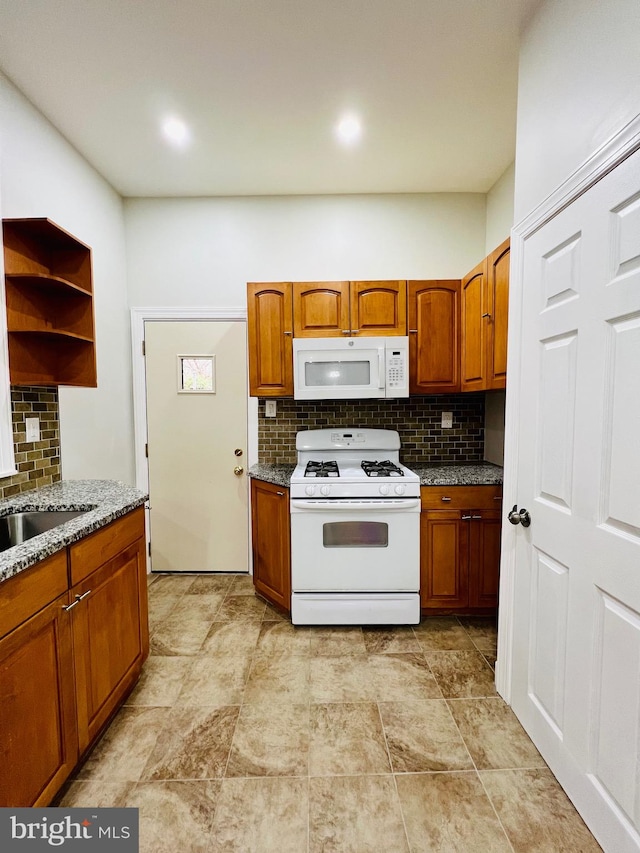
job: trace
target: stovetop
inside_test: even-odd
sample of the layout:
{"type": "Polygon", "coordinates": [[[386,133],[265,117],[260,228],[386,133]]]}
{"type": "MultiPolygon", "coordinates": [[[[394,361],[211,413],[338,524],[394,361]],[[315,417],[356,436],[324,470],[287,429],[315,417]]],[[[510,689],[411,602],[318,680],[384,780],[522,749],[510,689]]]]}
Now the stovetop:
{"type": "Polygon", "coordinates": [[[375,498],[382,497],[389,498],[416,497],[420,495],[419,476],[399,462],[400,439],[396,430],[354,429],[338,430],[332,429],[304,431],[297,434],[298,463],[291,477],[291,498],[375,498]]]}

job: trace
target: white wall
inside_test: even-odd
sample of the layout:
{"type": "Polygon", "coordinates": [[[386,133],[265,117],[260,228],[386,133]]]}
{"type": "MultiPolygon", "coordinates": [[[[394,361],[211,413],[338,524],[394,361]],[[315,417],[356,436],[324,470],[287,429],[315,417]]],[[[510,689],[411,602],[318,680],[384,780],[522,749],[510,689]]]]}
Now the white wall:
{"type": "Polygon", "coordinates": [[[48,217],[92,247],[93,277],[97,348],[98,387],[94,389],[60,388],[60,416],[62,473],[65,478],[112,478],[134,483],[130,340],[130,329],[127,305],[123,215],[121,198],[4,76],[0,75],[0,178],[3,217],[48,217]]]}
{"type": "Polygon", "coordinates": [[[246,281],[317,280],[460,277],[484,256],[485,234],[485,196],[481,194],[433,194],[423,195],[217,198],[201,199],[147,199],[125,200],[129,292],[131,307],[174,306],[240,307],[246,304],[246,281]]]}
{"type": "Polygon", "coordinates": [[[532,18],[521,39],[518,98],[515,222],[520,221],[607,140],[640,112],[640,2],[633,0],[545,0],[532,18]]]}
{"type": "MultiPolygon", "coordinates": [[[[485,253],[487,255],[508,238],[513,225],[514,203],[515,163],[510,165],[492,187],[487,196],[485,253]]],[[[499,465],[503,465],[504,451],[505,406],[505,392],[497,391],[486,394],[485,406],[484,459],[499,465]]]]}
{"type": "Polygon", "coordinates": [[[509,237],[514,220],[515,163],[512,163],[492,187],[487,195],[485,252],[486,256],[509,237]]]}

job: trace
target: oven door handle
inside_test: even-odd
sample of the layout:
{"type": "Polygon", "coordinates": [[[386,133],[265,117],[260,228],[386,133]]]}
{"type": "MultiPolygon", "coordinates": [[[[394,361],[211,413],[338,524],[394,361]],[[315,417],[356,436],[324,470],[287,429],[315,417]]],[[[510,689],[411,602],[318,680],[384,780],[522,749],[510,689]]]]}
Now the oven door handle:
{"type": "Polygon", "coordinates": [[[298,499],[290,499],[290,506],[292,510],[311,512],[315,511],[328,512],[335,511],[370,512],[405,511],[420,508],[420,498],[390,499],[371,499],[367,500],[349,499],[330,499],[326,500],[298,499]]]}

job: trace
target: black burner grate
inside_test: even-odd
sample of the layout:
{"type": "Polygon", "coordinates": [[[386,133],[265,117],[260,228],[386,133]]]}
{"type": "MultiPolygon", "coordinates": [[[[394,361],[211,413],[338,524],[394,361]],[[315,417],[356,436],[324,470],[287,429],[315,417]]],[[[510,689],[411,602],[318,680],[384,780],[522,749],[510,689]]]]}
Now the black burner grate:
{"type": "Polygon", "coordinates": [[[339,477],[339,471],[337,462],[333,460],[329,461],[322,461],[318,462],[314,461],[309,461],[306,467],[304,477],[339,477]]]}
{"type": "Polygon", "coordinates": [[[404,476],[404,471],[389,460],[381,461],[373,461],[363,460],[361,466],[366,475],[370,477],[393,477],[404,476]]]}

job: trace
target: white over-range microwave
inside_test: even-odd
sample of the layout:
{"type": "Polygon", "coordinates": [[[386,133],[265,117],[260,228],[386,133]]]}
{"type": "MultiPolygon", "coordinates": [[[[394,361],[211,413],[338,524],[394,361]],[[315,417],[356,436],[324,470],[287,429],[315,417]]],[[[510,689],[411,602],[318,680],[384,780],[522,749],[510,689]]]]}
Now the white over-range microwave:
{"type": "Polygon", "coordinates": [[[294,369],[294,398],[299,399],[339,399],[408,397],[409,393],[408,336],[393,336],[387,337],[339,338],[293,338],[294,369]]]}

